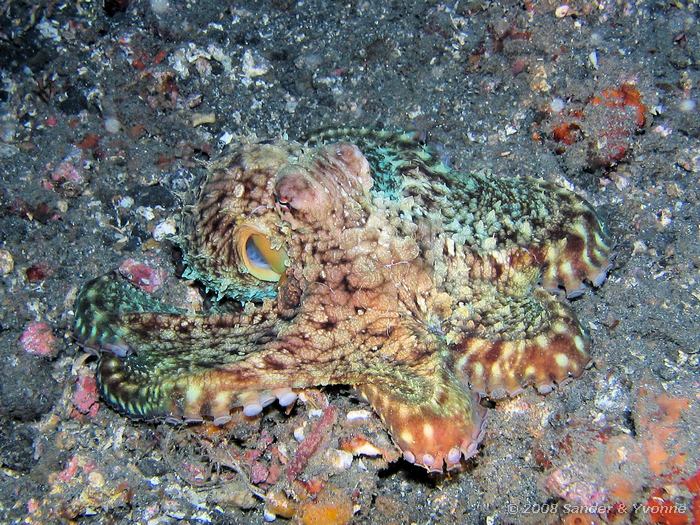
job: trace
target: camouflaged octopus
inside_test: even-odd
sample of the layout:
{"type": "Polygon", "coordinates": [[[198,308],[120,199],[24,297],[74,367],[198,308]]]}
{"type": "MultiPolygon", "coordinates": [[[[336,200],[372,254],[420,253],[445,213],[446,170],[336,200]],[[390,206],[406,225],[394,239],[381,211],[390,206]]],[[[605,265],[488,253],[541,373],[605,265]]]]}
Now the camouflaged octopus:
{"type": "Polygon", "coordinates": [[[513,396],[531,384],[543,394],[568,378],[579,376],[589,363],[588,339],[570,309],[549,291],[565,288],[569,298],[582,293],[584,280],[599,287],[610,267],[608,239],[592,207],[577,195],[557,185],[534,178],[501,178],[488,173],[460,174],[451,170],[412,134],[345,129],[320,133],[304,145],[291,142],[246,144],[214,163],[197,203],[181,228],[186,278],[200,281],[223,304],[238,304],[238,308],[216,308],[206,313],[191,313],[159,302],[113,272],[86,284],[77,298],[75,332],[80,344],[101,351],[97,375],[101,392],[109,404],[130,416],[151,419],[228,422],[233,407],[242,406],[245,415],[255,416],[276,399],[285,407],[296,400],[296,390],[321,385],[346,384],[356,388],[380,416],[406,460],[436,472],[474,454],[482,435],[485,412],[479,398],[513,396]]]}

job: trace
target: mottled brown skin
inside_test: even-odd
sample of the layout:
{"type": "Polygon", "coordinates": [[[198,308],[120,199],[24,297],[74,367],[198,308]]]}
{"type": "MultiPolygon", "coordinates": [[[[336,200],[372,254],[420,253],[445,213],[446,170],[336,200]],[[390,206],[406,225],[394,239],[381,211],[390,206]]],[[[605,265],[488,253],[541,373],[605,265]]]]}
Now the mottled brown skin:
{"type": "Polygon", "coordinates": [[[78,298],[76,332],[83,344],[104,350],[97,373],[103,395],[113,405],[131,415],[154,418],[226,420],[232,406],[261,407],[276,397],[287,400],[292,389],[345,383],[357,387],[382,419],[407,460],[440,471],[475,453],[483,429],[484,409],[478,404],[479,395],[514,395],[530,384],[547,393],[556,384],[581,374],[589,360],[587,339],[569,308],[537,284],[540,277],[547,289],[561,285],[576,293],[585,279],[600,284],[608,265],[608,250],[601,227],[590,205],[565,189],[534,179],[500,179],[486,174],[461,176],[419,154],[398,170],[401,193],[390,198],[376,190],[377,170],[354,144],[341,142],[310,149],[291,143],[243,146],[215,165],[189,221],[184,246],[190,275],[221,295],[243,294],[244,309],[235,313],[188,314],[157,303],[110,274],[89,283],[78,298]],[[286,253],[287,267],[278,283],[262,283],[246,271],[235,243],[243,228],[253,228],[286,253]],[[274,295],[256,301],[254,293],[274,295]]]}

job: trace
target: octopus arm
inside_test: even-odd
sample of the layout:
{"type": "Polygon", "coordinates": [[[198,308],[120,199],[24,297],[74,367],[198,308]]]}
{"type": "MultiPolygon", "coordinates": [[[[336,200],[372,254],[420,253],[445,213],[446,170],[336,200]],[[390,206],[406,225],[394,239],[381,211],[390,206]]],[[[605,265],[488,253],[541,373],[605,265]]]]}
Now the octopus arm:
{"type": "Polygon", "coordinates": [[[294,393],[287,387],[290,373],[270,371],[263,382],[259,377],[271,363],[266,358],[269,344],[275,337],[276,316],[263,304],[253,314],[233,313],[202,315],[190,315],[160,302],[130,284],[113,272],[85,285],[77,301],[75,332],[78,342],[101,353],[97,377],[102,396],[114,407],[130,416],[151,419],[170,418],[180,420],[227,417],[233,406],[248,406],[249,412],[278,397],[282,403],[291,402],[294,393]]]}
{"type": "Polygon", "coordinates": [[[477,309],[476,316],[481,319],[480,324],[451,347],[456,373],[464,383],[468,383],[474,391],[495,398],[518,395],[525,387],[532,385],[544,394],[569,378],[579,376],[590,362],[588,338],[570,309],[546,290],[538,287],[527,293],[510,294],[497,289],[490,296],[487,309],[481,312],[477,309]]]}
{"type": "Polygon", "coordinates": [[[531,180],[546,196],[546,208],[549,219],[545,230],[533,233],[533,238],[541,240],[525,244],[537,258],[543,270],[542,283],[546,289],[553,290],[560,286],[564,286],[568,298],[576,297],[584,293],[584,280],[596,287],[602,285],[611,267],[611,242],[603,224],[590,204],[574,193],[560,186],[537,180],[531,180]]]}
{"type": "Polygon", "coordinates": [[[428,360],[421,360],[420,365],[411,368],[393,367],[390,375],[371,372],[368,376],[370,380],[357,386],[387,426],[394,441],[402,451],[405,459],[432,471],[442,471],[445,464],[448,469],[458,464],[463,456],[467,458],[475,454],[482,436],[485,410],[478,402],[479,397],[469,390],[444,364],[445,352],[439,352],[428,360]]]}
{"type": "Polygon", "coordinates": [[[128,313],[158,312],[162,314],[181,314],[183,310],[165,305],[131,284],[114,271],[85,283],[77,298],[74,325],[74,333],[81,346],[96,350],[106,350],[118,355],[127,355],[132,350],[126,345],[124,324],[118,322],[119,317],[128,313]]]}

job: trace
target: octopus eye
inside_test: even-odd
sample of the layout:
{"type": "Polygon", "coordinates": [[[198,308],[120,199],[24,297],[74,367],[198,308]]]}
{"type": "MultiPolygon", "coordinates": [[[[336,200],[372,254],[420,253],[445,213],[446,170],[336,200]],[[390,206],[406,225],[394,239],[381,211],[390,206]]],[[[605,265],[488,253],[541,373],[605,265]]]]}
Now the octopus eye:
{"type": "Polygon", "coordinates": [[[267,236],[256,229],[249,226],[243,226],[238,233],[236,247],[241,261],[249,273],[258,279],[265,281],[275,282],[280,280],[286,269],[286,255],[284,250],[273,249],[267,236]]]}

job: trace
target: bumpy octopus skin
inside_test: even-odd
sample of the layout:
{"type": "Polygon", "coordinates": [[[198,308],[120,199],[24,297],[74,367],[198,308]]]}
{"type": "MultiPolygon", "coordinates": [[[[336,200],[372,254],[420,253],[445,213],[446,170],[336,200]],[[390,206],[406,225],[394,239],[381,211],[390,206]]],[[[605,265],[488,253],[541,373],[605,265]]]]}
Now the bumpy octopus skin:
{"type": "Polygon", "coordinates": [[[568,378],[579,376],[589,363],[589,340],[568,306],[549,291],[564,287],[569,297],[581,294],[585,281],[599,287],[610,267],[608,239],[592,207],[577,195],[552,183],[532,178],[501,178],[488,173],[460,174],[451,170],[411,134],[343,129],[317,135],[304,145],[290,142],[242,145],[213,164],[196,206],[182,226],[181,244],[186,265],[185,278],[198,280],[226,306],[195,314],[159,302],[113,272],[87,283],[77,297],[75,335],[82,345],[99,351],[98,382],[107,403],[130,416],[155,420],[228,422],[232,408],[239,406],[251,417],[276,400],[284,406],[294,403],[297,389],[334,384],[353,385],[378,413],[405,459],[434,472],[453,467],[475,453],[483,432],[485,410],[479,403],[480,396],[511,397],[531,385],[544,394],[568,378]]]}

